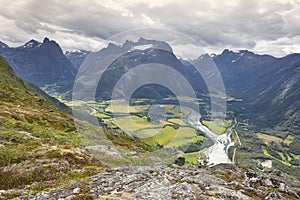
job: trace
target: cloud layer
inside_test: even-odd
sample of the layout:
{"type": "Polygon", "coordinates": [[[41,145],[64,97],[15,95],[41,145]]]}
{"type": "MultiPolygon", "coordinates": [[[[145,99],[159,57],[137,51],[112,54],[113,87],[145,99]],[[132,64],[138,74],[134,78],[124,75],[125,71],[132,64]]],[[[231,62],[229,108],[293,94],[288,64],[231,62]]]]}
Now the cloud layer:
{"type": "MultiPolygon", "coordinates": [[[[72,1],[65,2],[58,0],[50,0],[46,1],[32,0],[24,1],[20,0],[12,1],[0,0],[0,14],[0,40],[12,46],[21,44],[33,38],[39,40],[46,36],[59,42],[65,50],[81,48],[96,50],[106,45],[106,39],[120,32],[143,27],[158,27],[172,29],[183,33],[197,41],[208,52],[218,52],[223,49],[249,49],[259,53],[266,53],[278,56],[282,56],[294,52],[300,52],[300,4],[298,0],[263,0],[259,1],[253,0],[210,1],[200,0],[154,0],[150,1],[142,0],[118,0],[112,1],[108,0],[72,1]]],[[[178,44],[178,48],[183,49],[182,44],[178,44]]],[[[176,41],[172,42],[176,45],[176,41]]]]}

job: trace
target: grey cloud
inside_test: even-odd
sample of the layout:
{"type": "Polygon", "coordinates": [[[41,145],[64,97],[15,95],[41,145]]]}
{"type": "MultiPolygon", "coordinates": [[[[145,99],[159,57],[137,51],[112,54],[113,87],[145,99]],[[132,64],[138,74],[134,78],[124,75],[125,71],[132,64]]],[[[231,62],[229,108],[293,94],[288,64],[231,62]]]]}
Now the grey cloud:
{"type": "MultiPolygon", "coordinates": [[[[174,29],[181,32],[194,39],[203,46],[209,49],[236,48],[234,49],[245,48],[252,50],[261,51],[261,42],[269,46],[264,53],[283,52],[287,45],[292,44],[294,38],[299,35],[300,31],[300,6],[293,1],[253,0],[212,1],[196,0],[184,0],[164,1],[158,0],[148,1],[144,0],[138,1],[134,0],[122,1],[96,1],[98,0],[65,2],[58,0],[50,0],[42,2],[37,0],[20,1],[5,2],[4,0],[0,0],[0,3],[7,5],[4,7],[0,7],[0,16],[10,20],[0,22],[0,32],[2,36],[1,40],[6,40],[15,41],[24,40],[24,42],[32,37],[41,38],[45,36],[55,39],[65,48],[72,49],[72,40],[76,43],[75,37],[82,48],[95,48],[103,43],[99,38],[106,39],[115,34],[124,31],[132,29],[151,26],[174,29]],[[285,43],[278,46],[279,50],[272,50],[274,44],[282,38],[290,38],[290,40],[280,40],[285,43]],[[94,40],[98,45],[92,45],[94,40]],[[12,30],[6,30],[8,26],[12,30]],[[84,46],[86,41],[88,44],[84,46]]],[[[73,48],[79,48],[78,44],[73,44],[73,48]]],[[[172,36],[164,36],[172,40],[172,36]]]]}
{"type": "Polygon", "coordinates": [[[284,30],[288,33],[288,37],[293,37],[299,35],[300,35],[300,6],[298,6],[286,13],[285,14],[283,18],[284,18],[285,23],[284,30]]]}
{"type": "Polygon", "coordinates": [[[284,24],[283,20],[275,11],[279,6],[265,5],[260,5],[266,7],[268,12],[259,13],[260,6],[255,3],[257,1],[234,1],[238,3],[233,6],[226,6],[226,3],[221,3],[218,7],[204,1],[189,1],[185,2],[170,3],[164,7],[147,10],[147,14],[154,17],[158,17],[167,24],[176,29],[186,33],[189,33],[200,40],[204,40],[209,44],[213,45],[222,42],[227,45],[231,36],[233,41],[235,40],[237,33],[241,38],[241,43],[249,38],[252,38],[252,40],[269,38],[270,39],[278,37],[281,33],[281,30],[284,24]]]}

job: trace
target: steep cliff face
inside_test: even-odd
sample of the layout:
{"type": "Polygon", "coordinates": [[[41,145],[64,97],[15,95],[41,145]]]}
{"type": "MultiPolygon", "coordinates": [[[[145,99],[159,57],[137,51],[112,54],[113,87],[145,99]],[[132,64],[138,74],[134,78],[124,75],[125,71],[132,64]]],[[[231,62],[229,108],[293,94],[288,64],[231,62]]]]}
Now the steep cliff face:
{"type": "Polygon", "coordinates": [[[62,51],[60,47],[55,41],[51,41],[46,37],[42,43],[32,40],[28,42],[22,46],[15,48],[11,48],[4,44],[0,45],[0,54],[4,56],[17,75],[26,81],[33,83],[41,87],[47,84],[58,84],[67,83],[73,81],[76,71],[73,66],[71,62],[66,58],[62,51]]]}
{"type": "Polygon", "coordinates": [[[299,79],[300,65],[300,54],[292,54],[281,58],[277,58],[267,55],[258,55],[246,50],[235,52],[227,50],[224,50],[222,54],[213,57],[216,64],[219,69],[224,81],[225,87],[230,95],[243,98],[246,109],[246,117],[251,119],[254,125],[258,130],[262,128],[278,128],[282,131],[289,131],[299,136],[300,118],[299,109],[300,109],[298,100],[300,93],[299,87],[300,83],[299,79]]]}

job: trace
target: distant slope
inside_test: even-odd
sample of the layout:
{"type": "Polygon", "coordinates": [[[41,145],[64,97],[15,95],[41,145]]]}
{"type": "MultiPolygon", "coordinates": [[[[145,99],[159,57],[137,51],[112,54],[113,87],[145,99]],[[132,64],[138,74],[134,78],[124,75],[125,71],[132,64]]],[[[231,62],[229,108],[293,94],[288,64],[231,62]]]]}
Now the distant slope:
{"type": "Polygon", "coordinates": [[[261,163],[267,160],[272,162],[272,167],[292,176],[299,178],[300,170],[300,153],[299,148],[300,142],[300,54],[292,54],[281,58],[277,58],[267,55],[258,55],[245,50],[236,52],[226,50],[221,54],[213,57],[223,78],[229,96],[241,98],[243,101],[238,103],[232,102],[228,103],[229,110],[234,112],[239,124],[237,131],[240,137],[241,145],[235,145],[236,151],[236,155],[235,162],[242,166],[263,168],[259,163],[261,163]]]}
{"type": "Polygon", "coordinates": [[[300,92],[299,90],[300,82],[299,70],[300,66],[300,54],[292,54],[281,58],[277,58],[267,55],[258,55],[245,50],[237,52],[226,50],[221,54],[213,58],[223,78],[224,83],[229,95],[242,98],[244,102],[243,105],[247,108],[244,112],[245,117],[250,118],[257,130],[264,128],[270,128],[278,126],[282,128],[293,132],[299,134],[300,126],[299,120],[300,110],[299,104],[300,92]]]}
{"type": "Polygon", "coordinates": [[[253,120],[256,124],[257,122],[260,127],[266,128],[275,127],[280,130],[285,131],[291,132],[300,136],[300,54],[293,54],[280,59],[279,60],[274,67],[278,69],[274,74],[274,81],[269,85],[267,89],[260,93],[253,102],[250,103],[251,112],[254,115],[253,120]]]}
{"type": "Polygon", "coordinates": [[[278,59],[268,55],[258,55],[246,50],[235,52],[229,50],[225,50],[219,55],[212,57],[217,66],[222,76],[225,86],[231,96],[232,95],[238,97],[243,97],[245,101],[251,101],[256,98],[259,93],[263,91],[272,83],[274,78],[273,76],[277,70],[274,66],[278,59]]]}

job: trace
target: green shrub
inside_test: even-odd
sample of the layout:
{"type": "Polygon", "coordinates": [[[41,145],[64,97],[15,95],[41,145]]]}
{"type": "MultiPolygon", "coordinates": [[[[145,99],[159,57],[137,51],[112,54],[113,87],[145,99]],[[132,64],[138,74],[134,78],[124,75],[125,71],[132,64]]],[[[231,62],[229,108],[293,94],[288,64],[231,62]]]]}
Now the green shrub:
{"type": "Polygon", "coordinates": [[[13,147],[12,148],[6,147],[0,147],[0,167],[5,166],[6,166],[10,165],[14,163],[18,163],[24,160],[28,157],[28,155],[25,150],[25,147],[20,145],[19,146],[13,147]]]}

